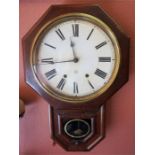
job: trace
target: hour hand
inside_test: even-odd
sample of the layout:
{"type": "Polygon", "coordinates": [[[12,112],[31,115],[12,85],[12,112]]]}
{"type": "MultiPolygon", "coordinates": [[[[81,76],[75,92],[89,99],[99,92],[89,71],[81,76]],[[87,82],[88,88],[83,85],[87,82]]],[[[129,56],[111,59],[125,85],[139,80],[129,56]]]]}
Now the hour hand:
{"type": "Polygon", "coordinates": [[[75,45],[75,44],[70,37],[70,45],[72,49],[74,59],[78,59],[77,58],[74,47],[75,45]]]}
{"type": "Polygon", "coordinates": [[[71,39],[70,37],[70,42],[71,40],[70,45],[72,48],[73,48],[75,44],[74,43],[71,39]]]}

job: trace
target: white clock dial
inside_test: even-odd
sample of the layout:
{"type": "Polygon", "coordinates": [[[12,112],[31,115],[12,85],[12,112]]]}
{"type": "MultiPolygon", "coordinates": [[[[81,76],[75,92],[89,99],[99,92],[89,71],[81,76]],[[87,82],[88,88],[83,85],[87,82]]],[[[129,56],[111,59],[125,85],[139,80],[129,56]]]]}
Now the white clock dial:
{"type": "Polygon", "coordinates": [[[71,19],[61,22],[51,27],[43,36],[37,49],[37,72],[43,81],[44,84],[53,91],[64,96],[77,97],[81,97],[88,96],[95,93],[105,86],[109,81],[113,73],[115,66],[116,58],[116,54],[114,46],[112,41],[105,31],[98,26],[86,20],[80,19],[71,19]]]}

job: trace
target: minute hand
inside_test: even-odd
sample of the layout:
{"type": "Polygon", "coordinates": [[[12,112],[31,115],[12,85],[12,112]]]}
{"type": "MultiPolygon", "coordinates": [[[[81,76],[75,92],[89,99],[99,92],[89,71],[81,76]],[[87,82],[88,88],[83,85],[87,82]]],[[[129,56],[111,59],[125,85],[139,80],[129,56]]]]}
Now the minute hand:
{"type": "MultiPolygon", "coordinates": [[[[48,60],[44,60],[40,61],[43,62],[41,63],[45,65],[46,63],[47,65],[50,64],[61,63],[70,62],[74,62],[76,60],[72,59],[71,60],[59,61],[48,60]]],[[[41,65],[41,64],[40,63],[40,65],[41,65]]]]}
{"type": "Polygon", "coordinates": [[[70,62],[74,62],[74,59],[70,60],[62,61],[51,61],[51,64],[60,63],[70,62]]]}

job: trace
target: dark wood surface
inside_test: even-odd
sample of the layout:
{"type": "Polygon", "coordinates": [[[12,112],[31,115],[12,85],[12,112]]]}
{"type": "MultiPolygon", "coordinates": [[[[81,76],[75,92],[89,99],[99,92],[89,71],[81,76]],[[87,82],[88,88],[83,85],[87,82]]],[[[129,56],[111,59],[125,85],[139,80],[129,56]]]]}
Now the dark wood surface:
{"type": "MultiPolygon", "coordinates": [[[[41,96],[46,99],[51,106],[52,110],[51,111],[51,120],[52,126],[51,126],[53,134],[53,138],[59,143],[67,150],[90,150],[86,148],[86,143],[82,143],[84,147],[80,147],[81,149],[76,145],[76,147],[71,148],[70,149],[68,145],[71,143],[65,141],[65,139],[61,133],[61,135],[57,135],[58,128],[60,124],[60,122],[58,125],[57,115],[63,111],[65,117],[69,116],[74,117],[75,113],[79,113],[76,117],[80,118],[79,117],[83,116],[83,113],[92,114],[97,114],[99,110],[102,106],[108,99],[110,97],[128,81],[129,67],[129,39],[114,21],[101,9],[97,6],[77,5],[57,5],[55,6],[51,6],[23,38],[22,42],[24,54],[25,70],[26,81],[28,85],[29,85],[41,96]],[[60,15],[62,15],[67,13],[71,13],[73,12],[80,12],[89,14],[94,16],[100,19],[106,23],[112,30],[118,39],[121,50],[121,62],[119,71],[117,76],[115,80],[108,90],[97,98],[87,102],[78,104],[74,104],[61,101],[54,98],[46,93],[37,83],[32,73],[32,69],[30,65],[30,50],[32,42],[37,33],[43,25],[52,19],[60,15]]],[[[98,123],[99,119],[95,119],[97,124],[96,128],[98,129],[104,124],[98,123]]],[[[88,140],[87,143],[94,141],[92,137],[93,140],[88,140]]],[[[98,134],[95,132],[94,136],[98,134]]],[[[100,141],[104,136],[102,135],[100,141]]]]}
{"type": "Polygon", "coordinates": [[[53,106],[56,108],[68,108],[71,106],[77,108],[85,108],[85,106],[89,105],[89,107],[92,106],[95,108],[96,106],[100,106],[110,97],[122,86],[126,83],[128,79],[128,75],[129,71],[128,72],[129,64],[129,39],[119,28],[118,30],[118,25],[117,25],[112,21],[110,17],[105,14],[99,7],[95,6],[90,6],[90,7],[81,5],[77,6],[78,5],[69,5],[61,6],[57,5],[59,6],[54,6],[50,7],[34,26],[31,29],[25,36],[23,39],[23,48],[25,61],[26,78],[26,82],[35,90],[42,96],[53,106]],[[46,23],[52,19],[60,15],[67,13],[71,13],[72,12],[81,12],[93,15],[104,21],[107,25],[109,25],[115,34],[119,42],[121,50],[121,54],[122,60],[121,58],[121,63],[117,78],[116,78],[114,82],[108,90],[98,98],[83,104],[77,104],[73,106],[69,103],[65,103],[61,101],[59,101],[50,96],[46,93],[42,89],[36,82],[33,76],[31,67],[29,62],[31,43],[39,29],[46,23]]]}
{"type": "Polygon", "coordinates": [[[94,147],[97,143],[105,137],[105,109],[103,104],[99,109],[97,109],[89,111],[74,110],[70,109],[66,110],[53,110],[52,106],[51,108],[50,106],[50,119],[52,132],[51,138],[52,138],[58,142],[65,150],[74,151],[88,151],[94,147]],[[91,119],[92,121],[91,128],[91,132],[84,138],[79,140],[77,139],[73,139],[66,135],[64,131],[64,127],[63,123],[65,119],[66,120],[77,119],[91,119]]]}

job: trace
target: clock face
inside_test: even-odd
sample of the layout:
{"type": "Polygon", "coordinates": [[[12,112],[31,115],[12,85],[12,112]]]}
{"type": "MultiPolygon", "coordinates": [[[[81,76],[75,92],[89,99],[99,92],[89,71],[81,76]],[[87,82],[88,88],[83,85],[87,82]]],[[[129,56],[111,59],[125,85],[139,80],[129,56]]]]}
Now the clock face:
{"type": "Polygon", "coordinates": [[[103,92],[111,85],[115,78],[117,73],[120,60],[118,47],[116,39],[111,31],[107,31],[107,26],[103,24],[98,24],[99,21],[94,22],[91,17],[87,18],[79,17],[73,15],[70,18],[66,17],[61,18],[52,23],[48,28],[44,28],[44,33],[42,32],[39,40],[37,44],[33,60],[33,63],[35,67],[35,74],[39,80],[41,84],[49,93],[53,95],[59,99],[66,99],[72,101],[83,101],[87,98],[88,100],[93,98],[100,94],[99,92],[103,92]]]}

